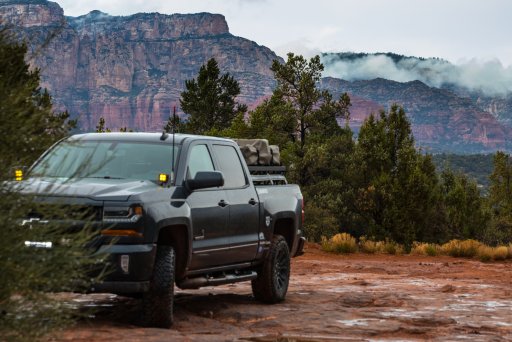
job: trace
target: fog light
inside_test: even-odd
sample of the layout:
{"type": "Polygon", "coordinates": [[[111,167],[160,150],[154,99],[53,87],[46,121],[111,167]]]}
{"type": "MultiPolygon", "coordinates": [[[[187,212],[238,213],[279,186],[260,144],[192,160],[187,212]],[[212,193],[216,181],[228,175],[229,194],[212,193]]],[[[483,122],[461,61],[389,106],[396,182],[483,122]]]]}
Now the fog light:
{"type": "Polygon", "coordinates": [[[129,273],[129,255],[121,255],[120,261],[120,265],[123,272],[125,273],[129,273]]]}

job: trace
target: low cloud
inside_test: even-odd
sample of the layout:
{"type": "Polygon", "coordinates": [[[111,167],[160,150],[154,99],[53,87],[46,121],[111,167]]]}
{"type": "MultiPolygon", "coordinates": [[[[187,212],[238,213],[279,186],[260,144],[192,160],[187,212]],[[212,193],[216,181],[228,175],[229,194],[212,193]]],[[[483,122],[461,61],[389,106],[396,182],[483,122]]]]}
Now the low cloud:
{"type": "Polygon", "coordinates": [[[512,93],[512,66],[504,67],[499,60],[484,61],[474,60],[465,61],[458,64],[453,64],[445,60],[432,58],[424,59],[387,54],[326,54],[321,57],[325,67],[324,75],[352,81],[357,80],[367,80],[377,78],[383,78],[401,82],[419,80],[430,86],[437,87],[454,85],[472,91],[481,91],[487,95],[504,95],[512,93]]]}

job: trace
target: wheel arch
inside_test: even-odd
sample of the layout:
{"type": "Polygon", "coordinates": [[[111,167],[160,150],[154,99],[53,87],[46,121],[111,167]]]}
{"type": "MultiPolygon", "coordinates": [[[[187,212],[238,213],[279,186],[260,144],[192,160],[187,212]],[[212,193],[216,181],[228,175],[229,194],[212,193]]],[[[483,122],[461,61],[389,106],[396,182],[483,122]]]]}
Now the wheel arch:
{"type": "Polygon", "coordinates": [[[162,227],[159,231],[157,245],[171,246],[174,248],[176,260],[175,261],[175,275],[176,279],[184,278],[189,262],[190,248],[188,229],[187,225],[178,224],[162,227]]]}
{"type": "Polygon", "coordinates": [[[294,218],[287,217],[283,218],[278,218],[274,224],[274,235],[279,235],[283,236],[288,246],[290,252],[291,254],[295,238],[295,223],[293,219],[294,218]]]}

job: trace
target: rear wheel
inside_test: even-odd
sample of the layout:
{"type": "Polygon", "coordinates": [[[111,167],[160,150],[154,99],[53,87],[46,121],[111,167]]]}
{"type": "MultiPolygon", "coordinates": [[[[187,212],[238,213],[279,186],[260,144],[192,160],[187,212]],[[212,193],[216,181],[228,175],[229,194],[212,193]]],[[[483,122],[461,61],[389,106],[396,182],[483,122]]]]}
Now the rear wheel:
{"type": "Polygon", "coordinates": [[[289,282],[290,270],[290,256],[288,246],[284,238],[280,235],[275,235],[271,244],[270,249],[263,263],[258,271],[258,278],[252,281],[252,289],[254,297],[259,300],[268,303],[276,303],[284,300],[287,292],[289,282]]]}
{"type": "Polygon", "coordinates": [[[144,322],[147,326],[163,328],[168,328],[172,325],[173,321],[174,287],[175,263],[175,252],[172,246],[158,246],[157,250],[155,263],[149,291],[145,293],[143,298],[144,312],[144,322]]]}

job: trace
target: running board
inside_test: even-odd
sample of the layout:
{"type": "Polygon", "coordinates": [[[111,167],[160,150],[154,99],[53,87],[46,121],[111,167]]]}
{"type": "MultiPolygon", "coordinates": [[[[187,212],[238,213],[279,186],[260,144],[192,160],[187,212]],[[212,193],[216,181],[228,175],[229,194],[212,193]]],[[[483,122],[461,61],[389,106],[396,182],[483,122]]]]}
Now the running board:
{"type": "Polygon", "coordinates": [[[253,271],[246,274],[241,275],[237,275],[229,274],[222,277],[207,277],[203,276],[199,277],[184,279],[178,282],[177,281],[177,286],[182,289],[197,289],[201,287],[208,286],[214,286],[227,284],[246,281],[252,280],[257,278],[257,273],[253,271]]]}

